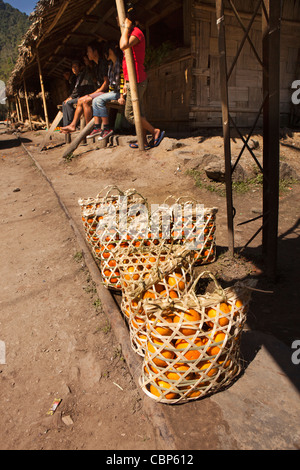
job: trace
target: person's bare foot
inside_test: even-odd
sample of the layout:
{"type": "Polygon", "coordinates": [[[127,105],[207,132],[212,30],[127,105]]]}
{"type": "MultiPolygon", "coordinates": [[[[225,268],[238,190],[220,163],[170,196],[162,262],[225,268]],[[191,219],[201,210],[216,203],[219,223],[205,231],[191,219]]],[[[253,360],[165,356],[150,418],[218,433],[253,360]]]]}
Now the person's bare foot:
{"type": "Polygon", "coordinates": [[[69,125],[68,126],[62,127],[60,131],[62,133],[70,133],[75,132],[76,128],[75,126],[69,125]]]}

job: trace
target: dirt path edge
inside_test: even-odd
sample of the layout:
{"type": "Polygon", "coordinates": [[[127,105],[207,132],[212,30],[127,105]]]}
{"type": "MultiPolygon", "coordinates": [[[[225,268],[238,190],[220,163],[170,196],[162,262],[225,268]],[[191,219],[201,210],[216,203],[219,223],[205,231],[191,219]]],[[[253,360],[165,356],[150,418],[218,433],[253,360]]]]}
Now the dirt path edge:
{"type": "Polygon", "coordinates": [[[132,349],[130,343],[128,330],[120,314],[119,308],[110,291],[104,287],[98,267],[78,227],[60,196],[56,190],[51,180],[42,167],[32,154],[19,138],[22,147],[41,173],[50,186],[56,197],[73,231],[79,246],[82,251],[87,268],[94,283],[105,314],[109,320],[113,331],[122,349],[123,355],[130,373],[134,380],[142,398],[143,407],[156,432],[162,446],[166,450],[177,450],[176,439],[168,418],[166,407],[151,400],[143,393],[138,382],[138,376],[136,372],[141,366],[141,360],[132,349]]]}

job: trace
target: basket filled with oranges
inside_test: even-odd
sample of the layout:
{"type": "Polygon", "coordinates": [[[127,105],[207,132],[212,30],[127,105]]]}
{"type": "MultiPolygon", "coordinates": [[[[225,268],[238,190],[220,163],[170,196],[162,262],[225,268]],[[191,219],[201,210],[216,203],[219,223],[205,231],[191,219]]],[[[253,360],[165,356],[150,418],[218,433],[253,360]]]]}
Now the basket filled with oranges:
{"type": "Polygon", "coordinates": [[[223,290],[212,274],[207,273],[213,280],[215,284],[214,292],[196,296],[196,285],[199,279],[204,276],[205,271],[195,281],[187,294],[178,299],[168,300],[164,299],[158,300],[148,299],[144,304],[144,309],[146,316],[146,329],[147,341],[143,363],[142,371],[139,381],[144,392],[150,397],[158,402],[172,404],[181,403],[203,397],[216,392],[232,383],[241,370],[240,359],[240,340],[247,313],[254,281],[238,283],[231,287],[223,290]]]}
{"type": "Polygon", "coordinates": [[[141,248],[134,250],[124,250],[118,258],[118,266],[122,291],[122,296],[121,309],[127,320],[129,325],[131,344],[134,351],[140,355],[144,356],[147,343],[146,320],[146,315],[144,309],[144,302],[148,299],[156,300],[167,299],[177,299],[186,294],[193,281],[193,275],[191,254],[179,247],[173,251],[171,246],[167,247],[162,244],[160,247],[156,246],[151,252],[141,248]]]}
{"type": "Polygon", "coordinates": [[[91,247],[95,259],[100,262],[101,275],[105,286],[113,290],[121,291],[120,276],[114,254],[116,250],[128,247],[130,238],[122,228],[120,221],[121,218],[125,219],[125,227],[137,214],[130,215],[130,211],[133,206],[140,204],[146,205],[146,200],[134,189],[130,189],[124,192],[115,186],[109,186],[95,197],[96,198],[80,199],[78,201],[81,208],[81,215],[87,241],[91,247]]]}
{"type": "Polygon", "coordinates": [[[194,249],[194,266],[200,266],[206,264],[213,263],[216,259],[216,217],[218,212],[218,208],[206,208],[195,201],[187,200],[183,202],[185,198],[181,197],[176,200],[173,196],[169,196],[166,201],[172,199],[176,202],[172,205],[172,230],[171,234],[172,238],[176,244],[189,246],[194,249]]]}

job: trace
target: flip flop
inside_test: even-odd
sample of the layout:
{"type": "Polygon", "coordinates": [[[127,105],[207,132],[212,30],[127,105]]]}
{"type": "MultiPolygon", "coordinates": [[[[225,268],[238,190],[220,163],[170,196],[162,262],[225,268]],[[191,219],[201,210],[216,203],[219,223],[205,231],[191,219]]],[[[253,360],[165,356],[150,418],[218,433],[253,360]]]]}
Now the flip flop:
{"type": "Polygon", "coordinates": [[[165,135],[165,131],[161,131],[159,136],[155,141],[154,139],[153,146],[155,147],[159,146],[159,145],[163,139],[165,135]]]}
{"type": "MultiPolygon", "coordinates": [[[[139,145],[136,143],[132,143],[128,145],[131,147],[129,148],[138,149],[139,149],[139,145]]],[[[149,145],[145,145],[144,149],[146,150],[150,150],[152,147],[149,145]]]]}

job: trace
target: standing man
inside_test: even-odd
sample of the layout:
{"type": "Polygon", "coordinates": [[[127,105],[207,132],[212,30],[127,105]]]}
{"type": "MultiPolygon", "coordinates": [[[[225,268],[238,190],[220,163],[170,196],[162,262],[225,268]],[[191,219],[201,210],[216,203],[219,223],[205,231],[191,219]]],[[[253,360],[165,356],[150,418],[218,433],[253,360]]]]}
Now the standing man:
{"type": "MultiPolygon", "coordinates": [[[[141,118],[144,135],[144,144],[146,148],[158,146],[164,137],[165,132],[153,127],[147,120],[145,116],[145,112],[143,103],[143,99],[147,86],[147,75],[144,68],[145,54],[145,38],[143,33],[139,27],[134,6],[129,2],[126,7],[126,17],[123,30],[120,41],[120,49],[124,51],[129,48],[132,49],[135,66],[139,99],[141,111],[141,118]],[[152,135],[152,140],[148,144],[147,137],[147,131],[152,135]]],[[[124,54],[123,68],[125,83],[124,94],[127,93],[127,96],[125,110],[125,118],[132,124],[134,124],[134,117],[132,100],[129,79],[125,57],[124,54]]],[[[138,144],[134,143],[129,145],[132,148],[138,148],[138,144]]]]}

